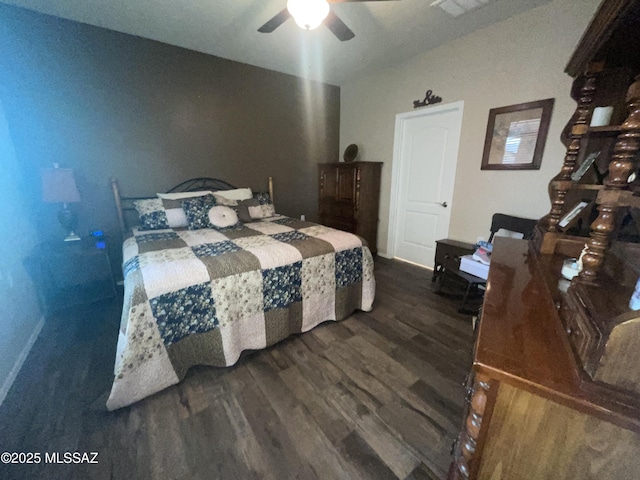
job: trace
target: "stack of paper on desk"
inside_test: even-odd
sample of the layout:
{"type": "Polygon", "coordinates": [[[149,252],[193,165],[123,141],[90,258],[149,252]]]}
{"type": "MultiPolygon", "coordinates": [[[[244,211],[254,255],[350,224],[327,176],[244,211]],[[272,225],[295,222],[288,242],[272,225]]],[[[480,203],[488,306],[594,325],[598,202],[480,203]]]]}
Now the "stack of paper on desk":
{"type": "Polygon", "coordinates": [[[466,255],[461,257],[460,266],[460,271],[462,271],[481,278],[487,280],[490,265],[475,260],[472,255],[466,255]]]}

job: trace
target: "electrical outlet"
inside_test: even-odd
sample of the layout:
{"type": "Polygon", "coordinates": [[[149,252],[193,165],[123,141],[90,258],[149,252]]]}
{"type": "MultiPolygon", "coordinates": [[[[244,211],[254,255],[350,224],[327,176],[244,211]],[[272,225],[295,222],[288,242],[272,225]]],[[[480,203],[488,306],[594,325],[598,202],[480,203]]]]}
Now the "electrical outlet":
{"type": "Polygon", "coordinates": [[[305,214],[302,214],[300,217],[301,220],[304,221],[306,220],[306,218],[305,214]]]}

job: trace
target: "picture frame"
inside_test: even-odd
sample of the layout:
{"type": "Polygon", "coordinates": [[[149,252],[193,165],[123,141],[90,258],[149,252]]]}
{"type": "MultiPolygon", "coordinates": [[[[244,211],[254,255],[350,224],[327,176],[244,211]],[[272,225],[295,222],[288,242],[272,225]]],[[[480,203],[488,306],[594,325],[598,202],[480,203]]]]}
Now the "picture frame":
{"type": "Polygon", "coordinates": [[[583,200],[578,202],[564,215],[560,219],[558,223],[558,229],[563,232],[565,232],[571,228],[577,225],[578,221],[585,217],[591,210],[592,205],[593,207],[593,202],[583,200]]]}
{"type": "Polygon", "coordinates": [[[596,151],[589,154],[583,161],[580,165],[571,175],[572,181],[577,182],[583,177],[586,172],[596,160],[600,153],[600,151],[596,151]]]}
{"type": "Polygon", "coordinates": [[[540,167],[554,103],[554,98],[490,109],[489,114],[482,161],[481,170],[538,170],[540,167]]]}

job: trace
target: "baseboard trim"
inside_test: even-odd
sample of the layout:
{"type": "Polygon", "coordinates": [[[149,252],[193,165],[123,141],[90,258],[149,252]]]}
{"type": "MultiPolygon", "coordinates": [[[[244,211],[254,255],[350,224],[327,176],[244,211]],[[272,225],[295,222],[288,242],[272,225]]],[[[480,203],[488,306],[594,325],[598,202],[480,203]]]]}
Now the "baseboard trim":
{"type": "Polygon", "coordinates": [[[424,269],[428,270],[433,271],[433,267],[431,267],[417,263],[407,260],[395,257],[392,259],[405,263],[424,269]]]}
{"type": "Polygon", "coordinates": [[[377,254],[379,256],[387,259],[391,259],[400,261],[422,268],[433,271],[433,267],[430,267],[413,262],[395,257],[391,255],[386,252],[380,251],[378,251],[377,254]]]}
{"type": "Polygon", "coordinates": [[[11,387],[30,352],[31,349],[35,343],[44,325],[45,321],[44,316],[41,316],[27,342],[20,353],[7,377],[0,388],[0,406],[3,403],[11,387]]]}

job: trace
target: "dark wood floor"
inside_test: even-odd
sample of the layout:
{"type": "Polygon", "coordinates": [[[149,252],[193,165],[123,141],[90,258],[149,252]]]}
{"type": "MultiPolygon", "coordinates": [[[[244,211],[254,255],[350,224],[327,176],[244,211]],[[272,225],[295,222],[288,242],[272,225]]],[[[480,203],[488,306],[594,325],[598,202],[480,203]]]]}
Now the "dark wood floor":
{"type": "Polygon", "coordinates": [[[380,258],[376,260],[377,297],[372,313],[357,313],[341,323],[329,322],[264,351],[249,353],[234,368],[194,368],[183,382],[121,411],[105,412],[105,394],[109,390],[120,311],[117,301],[77,309],[49,319],[0,411],[0,452],[40,452],[44,463],[34,465],[0,465],[0,479],[291,479],[422,479],[443,478],[448,466],[451,443],[461,424],[464,379],[471,362],[472,338],[471,318],[457,313],[458,302],[432,293],[429,272],[406,264],[380,258]],[[44,464],[45,452],[98,452],[98,465],[44,464]]]}

